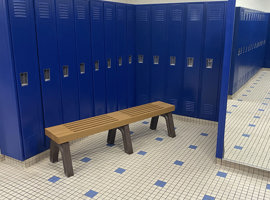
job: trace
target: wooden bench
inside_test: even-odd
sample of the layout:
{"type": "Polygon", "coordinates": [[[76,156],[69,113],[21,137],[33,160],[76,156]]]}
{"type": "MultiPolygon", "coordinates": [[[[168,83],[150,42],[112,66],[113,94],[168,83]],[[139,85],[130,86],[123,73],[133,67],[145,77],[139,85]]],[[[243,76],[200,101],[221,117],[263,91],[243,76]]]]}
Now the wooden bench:
{"type": "Polygon", "coordinates": [[[148,118],[152,118],[150,128],[154,131],[157,127],[159,116],[165,117],[167,126],[168,132],[169,137],[176,137],[175,133],[174,124],[172,116],[172,112],[175,110],[175,106],[159,101],[115,112],[94,117],[73,122],[51,127],[45,129],[45,134],[51,139],[50,148],[50,161],[53,163],[58,162],[59,149],[62,155],[65,176],[69,177],[74,175],[70,150],[69,142],[78,139],[101,132],[109,130],[108,136],[107,140],[108,144],[114,144],[117,129],[121,130],[124,145],[124,149],[127,154],[133,154],[133,149],[130,135],[129,124],[142,120],[144,120],[148,118]]]}

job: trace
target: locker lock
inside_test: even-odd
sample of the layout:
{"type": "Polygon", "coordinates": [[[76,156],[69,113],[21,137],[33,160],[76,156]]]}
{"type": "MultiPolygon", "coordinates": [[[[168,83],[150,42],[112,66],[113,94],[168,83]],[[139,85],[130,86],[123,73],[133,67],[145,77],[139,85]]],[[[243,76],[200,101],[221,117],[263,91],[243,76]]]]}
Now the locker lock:
{"type": "Polygon", "coordinates": [[[194,57],[188,57],[187,60],[187,67],[193,67],[194,65],[194,57]]]}
{"type": "Polygon", "coordinates": [[[70,68],[66,65],[67,66],[63,66],[63,74],[64,78],[70,77],[69,76],[69,69],[67,68],[70,68]]]}
{"type": "Polygon", "coordinates": [[[206,61],[206,68],[208,69],[212,69],[213,67],[213,59],[211,58],[207,58],[206,61]]]}
{"type": "Polygon", "coordinates": [[[170,56],[170,64],[171,66],[175,66],[176,64],[176,56],[170,56]]]}
{"type": "Polygon", "coordinates": [[[85,63],[81,63],[80,66],[80,74],[85,74],[85,63]]]}
{"type": "Polygon", "coordinates": [[[153,61],[154,65],[158,65],[159,63],[159,56],[153,56],[153,61]]]}
{"type": "Polygon", "coordinates": [[[122,66],[123,62],[122,64],[122,57],[119,57],[118,60],[118,65],[121,66],[122,66]]]}
{"type": "Polygon", "coordinates": [[[111,59],[109,59],[111,58],[107,59],[107,68],[111,68],[111,59]]]}
{"type": "Polygon", "coordinates": [[[138,55],[138,62],[139,64],[143,64],[144,60],[144,55],[138,55]]]}
{"type": "Polygon", "coordinates": [[[97,61],[99,60],[95,61],[95,71],[99,71],[99,61],[97,61]]]}
{"type": "Polygon", "coordinates": [[[22,72],[24,73],[20,73],[20,78],[21,86],[23,87],[28,85],[28,72],[22,72]]]}
{"type": "Polygon", "coordinates": [[[132,64],[132,59],[133,61],[131,54],[129,57],[129,64],[132,64]]]}
{"type": "Polygon", "coordinates": [[[50,81],[50,69],[48,68],[46,69],[44,69],[44,81],[46,82],[50,81]]]}

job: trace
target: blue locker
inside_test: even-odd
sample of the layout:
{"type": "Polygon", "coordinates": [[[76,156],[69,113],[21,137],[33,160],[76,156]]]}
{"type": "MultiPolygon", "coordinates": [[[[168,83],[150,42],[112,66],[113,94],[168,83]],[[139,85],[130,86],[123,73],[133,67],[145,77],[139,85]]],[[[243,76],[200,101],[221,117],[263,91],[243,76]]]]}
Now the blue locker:
{"type": "Polygon", "coordinates": [[[91,38],[90,25],[89,0],[74,0],[75,20],[76,45],[76,55],[77,59],[76,62],[76,67],[79,72],[78,74],[79,92],[80,117],[82,119],[90,117],[94,115],[93,98],[93,77],[91,67],[91,38]]]}
{"type": "Polygon", "coordinates": [[[105,45],[105,50],[106,72],[106,76],[107,106],[107,112],[113,112],[117,110],[117,105],[118,107],[117,100],[117,85],[117,73],[116,52],[116,33],[115,12],[115,3],[109,3],[105,2],[104,5],[104,23],[105,45]]]}
{"type": "Polygon", "coordinates": [[[181,101],[182,93],[183,67],[185,63],[184,57],[185,59],[185,5],[181,4],[170,4],[167,9],[169,10],[167,14],[168,18],[168,56],[166,59],[166,68],[167,72],[165,97],[165,101],[171,104],[175,105],[176,109],[175,111],[177,114],[181,114],[181,101]]]}
{"type": "Polygon", "coordinates": [[[128,65],[127,63],[128,69],[128,107],[132,107],[135,106],[135,102],[136,78],[135,74],[136,74],[136,62],[135,58],[136,54],[136,39],[135,41],[136,35],[136,23],[135,8],[137,8],[133,5],[127,5],[127,40],[126,38],[127,43],[127,47],[128,65]]]}
{"type": "Polygon", "coordinates": [[[93,75],[94,97],[94,101],[95,115],[100,115],[106,113],[106,76],[105,65],[106,67],[104,56],[104,31],[103,8],[103,2],[97,1],[91,1],[90,5],[91,13],[90,11],[91,28],[92,50],[92,59],[93,75]]]}
{"type": "Polygon", "coordinates": [[[56,6],[57,30],[58,41],[59,59],[60,67],[61,71],[60,75],[62,83],[62,96],[63,118],[65,123],[77,120],[79,119],[79,110],[80,110],[79,106],[78,85],[78,68],[76,65],[76,53],[75,32],[74,21],[73,0],[55,0],[56,6]]]}
{"type": "Polygon", "coordinates": [[[118,110],[124,109],[128,107],[128,75],[127,56],[127,52],[126,42],[127,34],[126,5],[117,3],[116,6],[116,28],[117,32],[116,37],[116,49],[117,69],[118,73],[117,71],[118,77],[117,75],[118,85],[118,110]]]}
{"type": "Polygon", "coordinates": [[[136,59],[136,104],[139,105],[144,104],[150,102],[150,67],[152,62],[151,45],[151,6],[145,5],[141,5],[143,6],[136,6],[136,48],[137,52],[136,59]]]}
{"type": "Polygon", "coordinates": [[[225,21],[225,2],[219,3],[205,3],[206,11],[206,26],[205,30],[204,51],[204,55],[201,67],[201,74],[202,76],[201,81],[200,108],[200,118],[215,121],[219,120],[218,119],[219,90],[220,80],[220,74],[222,67],[223,59],[224,43],[225,21]]]}
{"type": "MultiPolygon", "coordinates": [[[[12,40],[13,66],[7,66],[1,65],[1,68],[8,67],[13,68],[15,73],[17,90],[17,96],[18,100],[16,106],[14,101],[9,103],[14,103],[15,107],[20,109],[15,112],[14,108],[9,108],[13,113],[7,114],[7,118],[11,114],[16,114],[8,118],[19,117],[20,126],[16,128],[21,130],[21,133],[16,132],[16,136],[10,129],[16,130],[14,126],[18,126],[18,121],[13,125],[10,124],[9,130],[6,130],[6,139],[10,138],[8,134],[12,134],[14,137],[14,143],[11,139],[7,145],[15,150],[3,148],[3,153],[19,160],[24,160],[33,156],[45,150],[45,136],[44,132],[43,121],[39,72],[37,56],[37,50],[36,35],[34,13],[34,6],[32,0],[8,0],[10,30],[11,38],[6,38],[8,43],[12,40]],[[18,148],[22,147],[23,144],[23,148],[19,150],[18,148]],[[17,140],[21,140],[20,144],[17,140]]],[[[4,10],[6,14],[2,20],[7,20],[7,14],[4,10]]],[[[5,2],[2,1],[2,5],[7,9],[5,2]]],[[[1,121],[6,119],[5,115],[1,121]]],[[[14,84],[10,81],[11,86],[9,88],[14,84]]]]}
{"type": "Polygon", "coordinates": [[[151,36],[152,42],[152,47],[151,80],[150,88],[151,94],[151,102],[158,101],[164,101],[166,77],[168,58],[167,54],[168,48],[168,40],[167,29],[168,31],[167,22],[167,5],[153,5],[151,11],[152,15],[151,19],[152,37],[151,36]]]}
{"type": "Polygon", "coordinates": [[[36,27],[38,47],[38,56],[40,68],[40,72],[43,103],[43,107],[44,121],[45,127],[55,126],[63,123],[61,91],[60,71],[58,57],[57,37],[56,24],[55,7],[54,0],[41,0],[35,2],[36,23],[36,27]]]}
{"type": "Polygon", "coordinates": [[[186,40],[185,46],[186,50],[186,54],[184,70],[183,96],[183,114],[187,116],[194,117],[198,117],[198,106],[200,83],[200,70],[203,39],[203,24],[204,8],[203,4],[194,3],[194,4],[187,4],[186,40]]]}

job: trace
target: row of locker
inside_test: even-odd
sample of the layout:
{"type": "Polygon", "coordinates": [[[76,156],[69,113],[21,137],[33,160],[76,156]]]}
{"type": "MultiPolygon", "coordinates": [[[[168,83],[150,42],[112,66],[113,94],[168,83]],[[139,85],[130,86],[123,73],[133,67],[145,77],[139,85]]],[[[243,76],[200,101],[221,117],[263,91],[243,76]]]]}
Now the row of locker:
{"type": "Polygon", "coordinates": [[[151,101],[161,100],[175,105],[177,114],[193,117],[216,121],[218,120],[218,109],[220,80],[224,48],[225,16],[225,12],[226,2],[217,2],[213,3],[197,3],[179,4],[157,5],[145,5],[137,6],[136,13],[136,48],[138,59],[136,70],[136,75],[137,79],[136,84],[136,103],[141,104],[151,101]]]}
{"type": "Polygon", "coordinates": [[[98,1],[80,0],[1,0],[1,45],[1,67],[1,75],[6,76],[1,81],[1,90],[2,94],[9,94],[6,99],[0,98],[0,104],[4,106],[1,115],[1,122],[0,148],[3,154],[21,160],[29,158],[43,151],[48,148],[49,142],[44,133],[44,127],[48,127],[114,111],[135,105],[135,6],[123,4],[98,1]]]}
{"type": "Polygon", "coordinates": [[[266,45],[266,49],[265,58],[264,67],[269,68],[270,68],[270,14],[268,14],[269,23],[268,26],[267,36],[266,45]]]}
{"type": "Polygon", "coordinates": [[[269,14],[261,12],[239,7],[236,8],[235,25],[235,29],[232,56],[230,75],[229,94],[232,95],[240,89],[260,68],[264,66],[265,54],[268,28],[269,14]],[[246,16],[248,13],[253,15],[260,14],[262,20],[244,20],[243,16],[246,16]]]}

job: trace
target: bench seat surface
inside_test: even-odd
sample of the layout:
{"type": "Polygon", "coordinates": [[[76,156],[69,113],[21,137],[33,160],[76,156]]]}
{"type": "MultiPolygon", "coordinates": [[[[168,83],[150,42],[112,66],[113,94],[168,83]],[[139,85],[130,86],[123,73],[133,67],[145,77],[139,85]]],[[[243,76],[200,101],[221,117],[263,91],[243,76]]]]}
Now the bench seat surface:
{"type": "Polygon", "coordinates": [[[173,112],[175,110],[175,106],[162,102],[158,101],[151,103],[147,104],[122,110],[111,113],[106,114],[77,121],[56,126],[47,128],[45,130],[45,134],[54,141],[59,144],[60,144],[81,138],[101,132],[113,129],[129,124],[142,120],[167,113],[173,112]]]}

